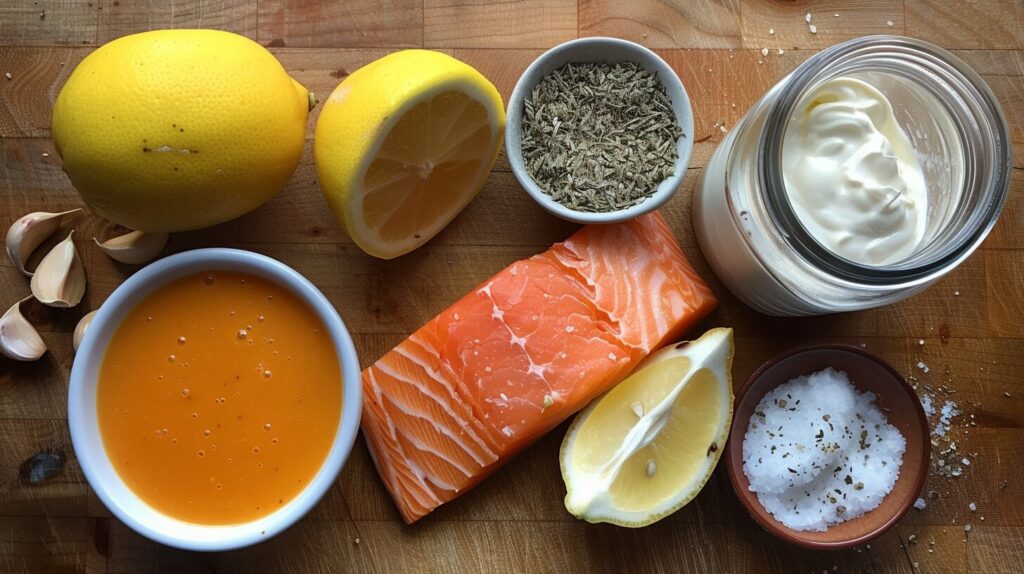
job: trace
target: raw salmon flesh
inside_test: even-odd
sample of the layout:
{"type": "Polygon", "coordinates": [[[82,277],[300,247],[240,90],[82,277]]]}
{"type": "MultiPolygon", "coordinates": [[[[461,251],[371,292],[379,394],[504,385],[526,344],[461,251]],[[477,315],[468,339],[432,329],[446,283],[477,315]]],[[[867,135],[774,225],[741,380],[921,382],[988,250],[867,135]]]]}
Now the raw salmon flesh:
{"type": "Polygon", "coordinates": [[[717,306],[715,298],[690,265],[662,217],[655,213],[617,224],[588,226],[541,254],[513,263],[434,318],[363,372],[364,400],[362,427],[377,469],[407,523],[411,523],[465,492],[513,456],[622,379],[650,352],[679,337],[717,306]]]}

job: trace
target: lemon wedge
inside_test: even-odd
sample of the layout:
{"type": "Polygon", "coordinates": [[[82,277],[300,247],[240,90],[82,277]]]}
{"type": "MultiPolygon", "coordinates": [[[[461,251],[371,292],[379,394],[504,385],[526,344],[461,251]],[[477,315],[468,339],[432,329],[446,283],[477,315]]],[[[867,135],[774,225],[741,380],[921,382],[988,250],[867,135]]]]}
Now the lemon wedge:
{"type": "Polygon", "coordinates": [[[324,104],[315,132],[314,155],[324,194],[337,220],[357,245],[370,254],[385,260],[413,251],[437,234],[469,203],[482,186],[497,155],[503,135],[505,118],[502,100],[495,87],[474,68],[447,55],[427,50],[405,50],[385,56],[352,73],[340,84],[324,104]]]}
{"type": "Polygon", "coordinates": [[[629,527],[646,526],[676,511],[694,498],[708,480],[721,455],[731,422],[733,401],[731,371],[734,349],[731,328],[714,328],[695,341],[672,345],[653,354],[630,376],[592,403],[577,416],[563,441],[560,454],[562,475],[567,488],[565,505],[572,514],[590,522],[606,522],[629,527]]]}

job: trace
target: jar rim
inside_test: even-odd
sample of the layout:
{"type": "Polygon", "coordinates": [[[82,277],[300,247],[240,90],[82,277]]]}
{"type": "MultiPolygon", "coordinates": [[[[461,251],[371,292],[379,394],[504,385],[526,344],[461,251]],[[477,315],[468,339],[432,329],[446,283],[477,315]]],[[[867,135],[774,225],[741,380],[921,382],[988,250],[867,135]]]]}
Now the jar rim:
{"type": "Polygon", "coordinates": [[[940,276],[968,257],[985,238],[994,226],[1008,195],[1012,160],[1008,128],[1002,109],[987,83],[965,62],[945,49],[919,39],[887,35],[876,35],[858,38],[832,46],[814,55],[794,70],[768,111],[757,149],[758,178],[769,217],[795,252],[820,269],[840,279],[863,284],[886,285],[917,283],[940,276]],[[978,107],[984,117],[974,118],[976,124],[989,127],[981,141],[988,151],[987,158],[975,158],[979,169],[991,175],[985,179],[984,189],[964,190],[987,195],[983,211],[973,215],[964,230],[934,257],[921,263],[878,266],[861,263],[839,256],[814,238],[797,216],[785,187],[782,162],[783,141],[790,117],[806,90],[815,85],[837,64],[848,63],[853,59],[880,56],[905,58],[909,69],[916,68],[923,82],[929,78],[928,73],[938,71],[959,81],[959,85],[943,85],[957,90],[957,95],[978,107]]]}

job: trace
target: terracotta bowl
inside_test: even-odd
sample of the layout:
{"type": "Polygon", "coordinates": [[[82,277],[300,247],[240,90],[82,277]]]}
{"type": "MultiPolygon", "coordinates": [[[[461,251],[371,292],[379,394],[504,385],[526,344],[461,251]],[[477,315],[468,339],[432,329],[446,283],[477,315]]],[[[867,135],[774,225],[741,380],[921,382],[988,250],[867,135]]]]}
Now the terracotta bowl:
{"type": "Polygon", "coordinates": [[[922,490],[927,476],[930,453],[930,439],[928,422],[917,395],[901,375],[877,356],[856,347],[841,345],[818,345],[785,352],[767,361],[754,372],[737,395],[732,426],[725,456],[730,480],[740,500],[754,519],[767,531],[793,544],[814,549],[840,549],[862,544],[880,535],[897,522],[912,506],[922,490]],[[830,366],[848,374],[852,383],[860,392],[869,391],[876,395],[876,405],[883,410],[889,423],[898,428],[907,442],[899,476],[893,489],[876,509],[857,518],[832,526],[823,532],[802,532],[788,528],[778,521],[760,504],[755,493],[749,490],[749,482],[743,470],[742,443],[753,411],[768,391],[798,376],[811,374],[830,366]]]}

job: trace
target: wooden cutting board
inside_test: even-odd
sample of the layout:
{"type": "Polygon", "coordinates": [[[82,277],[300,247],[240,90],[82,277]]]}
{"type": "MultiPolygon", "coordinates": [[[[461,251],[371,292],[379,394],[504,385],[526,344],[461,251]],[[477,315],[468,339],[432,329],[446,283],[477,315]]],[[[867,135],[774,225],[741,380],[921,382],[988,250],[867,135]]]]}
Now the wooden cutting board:
{"type": "MultiPolygon", "coordinates": [[[[125,528],[91,493],[73,456],[66,421],[66,388],[72,359],[71,332],[81,314],[97,307],[134,268],[112,263],[90,241],[114,233],[110,224],[87,214],[72,221],[89,279],[86,301],[70,312],[26,305],[51,351],[35,364],[0,360],[0,571],[138,571],[579,572],[583,571],[806,572],[1024,572],[1024,255],[1024,4],[1018,0],[871,0],[862,2],[737,0],[624,2],[617,0],[414,0],[322,2],[307,0],[38,0],[9,0],[0,9],[0,225],[36,210],[57,211],[80,206],[49,137],[52,100],[74,66],[96,46],[122,35],[153,28],[214,27],[241,33],[270,48],[297,80],[323,96],[351,71],[391,51],[412,46],[444,50],[482,70],[507,98],[520,73],[543,49],[582,35],[620,36],[654,48],[676,69],[693,99],[697,143],[684,187],[663,211],[694,264],[722,299],[722,306],[702,327],[734,326],[737,346],[734,376],[737,388],[764,359],[794,344],[831,341],[863,345],[924,385],[946,386],[965,413],[960,421],[958,449],[973,462],[959,478],[931,478],[925,488],[938,496],[870,545],[843,552],[812,552],[787,545],[760,530],[739,506],[721,466],[700,496],[686,508],[658,524],[638,531],[578,522],[564,511],[557,455],[564,425],[473,491],[411,527],[402,523],[373,468],[361,439],[335,487],[307,518],[274,540],[239,552],[197,555],[161,547],[125,528]],[[1016,148],[1012,188],[1003,218],[979,251],[931,289],[899,305],[839,316],[801,319],[768,319],[743,306],[714,278],[696,247],[689,215],[691,194],[714,147],[765,90],[815,51],[843,40],[866,34],[906,34],[948,47],[978,70],[1001,100],[1016,148]],[[23,462],[42,450],[61,450],[69,459],[62,473],[34,487],[18,476],[23,462]],[[818,33],[811,34],[803,16],[811,12],[818,33]]],[[[173,235],[167,253],[216,244],[249,249],[280,259],[306,275],[330,298],[352,330],[364,367],[492,273],[569,235],[576,227],[546,215],[518,188],[503,156],[477,200],[435,240],[410,256],[385,263],[366,256],[341,233],[326,210],[308,150],[285,191],[264,207],[238,220],[204,231],[173,235]]],[[[5,258],[0,263],[0,303],[5,307],[27,294],[27,282],[5,258]]]]}

